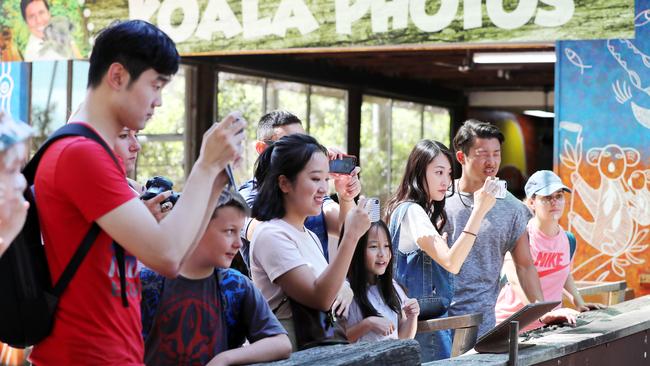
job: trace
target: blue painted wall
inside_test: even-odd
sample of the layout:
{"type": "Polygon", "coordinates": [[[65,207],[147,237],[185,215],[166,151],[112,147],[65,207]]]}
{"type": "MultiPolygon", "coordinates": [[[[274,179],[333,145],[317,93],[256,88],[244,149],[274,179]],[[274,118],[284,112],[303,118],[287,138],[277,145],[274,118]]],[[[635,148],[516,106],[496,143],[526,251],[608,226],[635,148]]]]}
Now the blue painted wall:
{"type": "Polygon", "coordinates": [[[14,118],[27,122],[29,109],[28,102],[29,90],[28,65],[20,62],[7,62],[5,63],[0,63],[0,109],[11,113],[14,118]]]}

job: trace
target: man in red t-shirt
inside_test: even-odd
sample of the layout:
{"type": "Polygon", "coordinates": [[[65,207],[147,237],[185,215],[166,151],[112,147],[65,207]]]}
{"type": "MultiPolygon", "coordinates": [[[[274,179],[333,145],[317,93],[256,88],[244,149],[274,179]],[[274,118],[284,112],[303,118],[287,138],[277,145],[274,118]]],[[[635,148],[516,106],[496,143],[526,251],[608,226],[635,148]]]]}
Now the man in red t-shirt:
{"type": "MultiPolygon", "coordinates": [[[[83,137],[65,138],[53,144],[42,158],[35,179],[35,189],[47,259],[55,283],[93,222],[97,222],[102,230],[60,300],[51,334],[34,348],[29,360],[38,365],[143,365],[143,344],[141,335],[139,270],[136,258],[149,268],[169,277],[175,277],[186,255],[194,248],[196,239],[205,229],[207,221],[227,180],[224,170],[227,164],[239,159],[243,134],[237,134],[246,123],[234,112],[203,135],[201,153],[187,179],[182,197],[166,218],[159,223],[128,186],[123,165],[118,167],[107,152],[97,143],[83,137]],[[120,284],[114,250],[113,241],[119,242],[126,252],[126,290],[129,306],[122,306],[120,284]]],[[[143,21],[134,20],[113,24],[97,36],[90,60],[87,95],[81,107],[71,118],[71,123],[84,123],[100,135],[112,149],[123,127],[135,130],[143,129],[157,107],[161,105],[161,90],[178,70],[179,56],[172,40],[153,25],[143,21]]]]}

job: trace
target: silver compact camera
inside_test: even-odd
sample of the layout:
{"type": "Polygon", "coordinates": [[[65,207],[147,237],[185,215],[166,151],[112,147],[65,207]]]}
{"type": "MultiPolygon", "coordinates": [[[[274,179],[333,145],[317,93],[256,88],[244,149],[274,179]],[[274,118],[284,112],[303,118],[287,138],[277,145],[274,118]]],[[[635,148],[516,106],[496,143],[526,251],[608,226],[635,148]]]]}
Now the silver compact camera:
{"type": "Polygon", "coordinates": [[[507,182],[504,180],[499,180],[497,181],[497,185],[498,189],[495,192],[495,198],[499,199],[503,199],[506,197],[507,191],[507,182]]]}

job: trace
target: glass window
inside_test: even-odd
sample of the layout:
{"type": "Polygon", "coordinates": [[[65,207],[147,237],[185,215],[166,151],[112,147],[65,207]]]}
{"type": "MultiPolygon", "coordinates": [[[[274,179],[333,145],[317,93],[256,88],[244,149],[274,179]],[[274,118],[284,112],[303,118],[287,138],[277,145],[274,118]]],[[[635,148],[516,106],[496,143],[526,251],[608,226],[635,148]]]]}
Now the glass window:
{"type": "Polygon", "coordinates": [[[449,145],[450,116],[448,110],[439,107],[422,105],[417,103],[387,99],[373,96],[364,96],[362,106],[361,131],[361,160],[362,172],[361,176],[363,191],[366,196],[378,196],[384,204],[395,191],[401,181],[409,154],[417,142],[424,138],[433,139],[449,145]]]}
{"type": "Polygon", "coordinates": [[[389,160],[390,138],[391,100],[389,99],[368,96],[364,96],[363,99],[361,117],[361,130],[360,155],[362,190],[367,197],[379,197],[382,203],[386,203],[390,190],[390,167],[389,160]]]}
{"type": "Polygon", "coordinates": [[[218,120],[223,119],[226,115],[232,111],[240,111],[248,123],[246,130],[246,139],[243,160],[238,169],[234,172],[237,183],[241,184],[253,177],[253,171],[255,162],[258,156],[255,148],[257,123],[263,114],[264,83],[264,79],[260,78],[221,72],[218,75],[218,92],[217,96],[218,106],[218,120]]]}
{"type": "Polygon", "coordinates": [[[391,183],[390,187],[393,192],[401,181],[409,155],[412,149],[422,138],[422,105],[410,102],[394,101],[392,105],[392,109],[391,148],[391,183]]]}
{"type": "Polygon", "coordinates": [[[347,132],[346,91],[338,89],[312,86],[310,96],[310,111],[307,129],[308,133],[316,138],[322,144],[327,147],[335,147],[345,151],[347,150],[347,132]]]}
{"type": "Polygon", "coordinates": [[[85,97],[87,89],[88,72],[89,66],[89,61],[77,61],[76,59],[73,63],[72,70],[73,74],[72,81],[72,93],[71,112],[74,113],[77,109],[85,97]]]}
{"type": "MultiPolygon", "coordinates": [[[[222,72],[218,72],[217,108],[219,120],[232,110],[240,110],[249,122],[246,132],[247,139],[243,162],[234,174],[240,184],[254,176],[254,164],[258,156],[255,148],[257,123],[264,113],[278,109],[288,110],[302,120],[306,131],[326,146],[347,150],[347,94],[345,90],[222,72]]],[[[378,196],[384,203],[400,182],[408,156],[414,145],[423,138],[435,139],[449,145],[450,117],[448,110],[439,107],[366,95],[363,99],[361,117],[360,161],[362,168],[361,179],[365,196],[378,196]]]]}
{"type": "Polygon", "coordinates": [[[451,148],[450,143],[451,116],[448,109],[432,106],[424,106],[423,121],[423,138],[435,140],[443,143],[449,148],[451,148]]]}
{"type": "Polygon", "coordinates": [[[147,124],[146,128],[140,132],[140,140],[143,148],[139,154],[136,168],[135,179],[142,183],[156,175],[166,176],[174,182],[174,190],[181,191],[186,178],[185,165],[185,133],[187,120],[186,105],[186,77],[189,73],[188,66],[182,65],[170,83],[163,89],[162,98],[163,102],[161,107],[157,108],[153,117],[147,124]]]}
{"type": "Polygon", "coordinates": [[[345,151],[347,144],[347,133],[346,100],[347,92],[343,90],[285,81],[268,79],[224,72],[219,72],[217,100],[218,118],[222,119],[229,111],[240,110],[249,123],[246,132],[246,142],[243,161],[239,168],[235,171],[235,177],[239,185],[254,176],[254,165],[258,155],[255,148],[257,125],[262,115],[270,111],[280,109],[289,111],[297,116],[301,120],[306,131],[327,147],[337,147],[345,151]]]}
{"type": "Polygon", "coordinates": [[[265,113],[271,111],[279,109],[289,111],[298,117],[304,124],[307,120],[307,108],[308,100],[307,95],[308,85],[298,83],[274,80],[268,80],[266,94],[266,109],[265,113]]]}
{"type": "Polygon", "coordinates": [[[64,124],[65,124],[67,116],[66,110],[67,92],[67,61],[40,61],[32,63],[32,89],[31,122],[35,129],[35,135],[32,141],[32,153],[39,147],[49,135],[64,124]]]}

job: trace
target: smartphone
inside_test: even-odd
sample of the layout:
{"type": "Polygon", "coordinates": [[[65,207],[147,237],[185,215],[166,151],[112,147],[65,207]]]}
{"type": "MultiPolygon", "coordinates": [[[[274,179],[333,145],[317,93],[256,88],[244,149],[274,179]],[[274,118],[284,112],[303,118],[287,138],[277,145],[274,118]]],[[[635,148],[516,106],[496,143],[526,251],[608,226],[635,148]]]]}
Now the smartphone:
{"type": "MultiPolygon", "coordinates": [[[[243,117],[238,117],[234,120],[237,122],[243,119],[243,117]]],[[[236,134],[240,134],[244,132],[244,129],[243,128],[236,133],[236,134]]]]}
{"type": "Polygon", "coordinates": [[[236,190],[238,189],[238,185],[237,185],[232,169],[231,164],[227,164],[226,168],[226,172],[228,177],[228,184],[229,188],[236,190]]]}
{"type": "Polygon", "coordinates": [[[503,199],[506,197],[507,189],[507,181],[503,180],[498,180],[497,184],[498,188],[497,192],[495,192],[495,198],[499,199],[503,199]]]}
{"type": "MultiPolygon", "coordinates": [[[[235,189],[236,190],[238,188],[234,175],[231,164],[226,165],[226,171],[228,178],[228,185],[231,189],[235,189]]],[[[240,116],[235,118],[235,122],[237,122],[243,119],[244,118],[240,116]]],[[[236,133],[236,134],[240,134],[244,132],[243,128],[236,133]]],[[[220,121],[216,121],[215,123],[220,123],[220,121]]]]}
{"type": "Polygon", "coordinates": [[[366,205],[365,207],[369,215],[370,221],[373,222],[378,222],[380,219],[380,202],[378,198],[372,197],[367,199],[366,205]]]}
{"type": "Polygon", "coordinates": [[[329,167],[330,173],[345,174],[351,174],[356,166],[356,157],[349,155],[342,155],[344,156],[340,159],[329,160],[329,167]]]}

